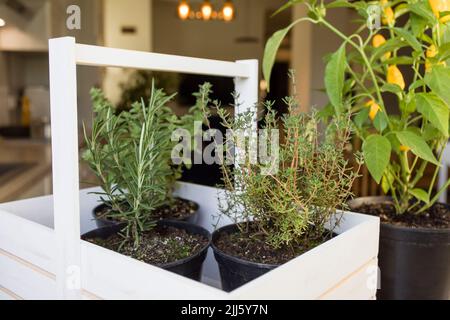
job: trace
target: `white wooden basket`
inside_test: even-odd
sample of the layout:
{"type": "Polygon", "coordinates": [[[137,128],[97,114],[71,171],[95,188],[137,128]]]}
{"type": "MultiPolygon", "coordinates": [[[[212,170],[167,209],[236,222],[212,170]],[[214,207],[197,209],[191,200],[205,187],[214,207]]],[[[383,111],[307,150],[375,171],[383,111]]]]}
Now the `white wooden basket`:
{"type": "MultiPolygon", "coordinates": [[[[210,249],[203,270],[201,283],[136,260],[81,240],[79,235],[95,228],[91,210],[98,204],[98,196],[89,193],[92,189],[79,191],[78,173],[78,139],[76,65],[108,66],[223,76],[235,78],[235,89],[239,93],[241,105],[237,113],[254,108],[258,94],[258,64],[256,60],[245,60],[229,62],[124,50],[78,44],[73,37],[51,39],[49,45],[54,195],[0,204],[0,299],[226,299],[374,299],[378,274],[377,267],[379,224],[378,218],[355,213],[345,212],[336,237],[249,283],[229,293],[221,290],[217,265],[210,249]]],[[[199,224],[212,231],[212,217],[218,214],[217,194],[222,190],[193,184],[178,183],[177,194],[200,204],[199,224]]]]}

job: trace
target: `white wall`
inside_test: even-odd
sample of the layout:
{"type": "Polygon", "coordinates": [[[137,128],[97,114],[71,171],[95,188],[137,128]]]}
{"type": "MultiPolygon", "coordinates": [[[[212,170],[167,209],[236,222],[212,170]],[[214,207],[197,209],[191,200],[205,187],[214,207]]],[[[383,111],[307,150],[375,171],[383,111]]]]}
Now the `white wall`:
{"type": "MultiPolygon", "coordinates": [[[[144,51],[152,51],[152,0],[104,0],[104,46],[111,47],[144,51]],[[121,27],[133,27],[137,30],[135,34],[122,33],[121,27]]],[[[125,80],[129,71],[115,68],[107,68],[105,74],[103,85],[104,90],[109,99],[116,103],[120,98],[119,84],[125,80]]]]}
{"type": "MultiPolygon", "coordinates": [[[[297,78],[297,88],[303,111],[313,107],[320,108],[324,106],[328,103],[328,98],[326,94],[319,90],[324,88],[324,80],[325,64],[324,57],[328,54],[334,52],[343,41],[323,26],[313,25],[307,22],[301,22],[293,29],[292,40],[291,67],[296,70],[297,78]]],[[[351,20],[355,18],[353,12],[345,8],[343,9],[334,9],[328,11],[327,19],[334,25],[343,32],[347,34],[351,31],[352,27],[351,20]]],[[[298,5],[294,7],[293,20],[305,16],[306,11],[303,5],[298,5]]]]}
{"type": "MultiPolygon", "coordinates": [[[[236,19],[227,23],[220,21],[204,21],[192,20],[182,21],[177,16],[177,1],[154,0],[154,48],[156,52],[225,60],[249,59],[254,58],[261,59],[265,42],[265,17],[267,12],[273,12],[280,6],[285,3],[285,0],[242,0],[233,2],[236,8],[236,19]],[[243,36],[253,36],[260,40],[256,43],[237,43],[236,39],[243,36]]],[[[218,10],[224,1],[211,1],[212,5],[218,10]]],[[[190,1],[192,6],[199,10],[201,1],[190,1]]]]}

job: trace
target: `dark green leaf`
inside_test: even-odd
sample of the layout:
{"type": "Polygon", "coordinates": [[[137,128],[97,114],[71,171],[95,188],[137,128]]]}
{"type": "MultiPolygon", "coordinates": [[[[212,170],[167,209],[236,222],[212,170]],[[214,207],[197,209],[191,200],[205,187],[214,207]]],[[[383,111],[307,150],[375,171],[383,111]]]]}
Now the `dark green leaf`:
{"type": "Polygon", "coordinates": [[[364,122],[368,119],[369,109],[370,108],[364,107],[358,112],[354,118],[354,122],[357,127],[360,128],[363,126],[364,122]]]}
{"type": "Polygon", "coordinates": [[[387,121],[386,116],[384,112],[378,112],[375,117],[373,121],[373,124],[376,129],[381,133],[387,126],[387,121]]]}
{"type": "Polygon", "coordinates": [[[402,92],[401,88],[397,85],[389,83],[386,83],[381,87],[381,91],[384,92],[388,92],[392,93],[397,94],[402,92]]]}
{"type": "Polygon", "coordinates": [[[414,59],[412,57],[402,56],[397,56],[399,57],[395,57],[387,59],[383,61],[382,60],[382,64],[393,65],[393,64],[397,65],[401,65],[405,64],[410,65],[414,62],[414,59]]]}
{"type": "Polygon", "coordinates": [[[433,25],[437,23],[437,20],[432,11],[428,3],[428,1],[422,1],[424,0],[409,5],[409,9],[410,11],[424,19],[427,24],[433,25]]]}
{"type": "Polygon", "coordinates": [[[331,57],[330,61],[327,63],[325,71],[325,85],[326,91],[331,103],[335,108],[337,113],[342,112],[343,104],[343,91],[345,75],[346,60],[345,53],[345,42],[340,47],[331,57]]]}
{"type": "Polygon", "coordinates": [[[412,153],[424,160],[434,164],[439,165],[439,164],[434,155],[431,149],[426,142],[422,137],[410,131],[403,131],[399,132],[396,132],[396,135],[402,145],[404,145],[410,148],[412,153]]]}
{"type": "Polygon", "coordinates": [[[418,52],[422,52],[422,46],[421,44],[413,34],[409,33],[406,29],[400,28],[394,28],[395,33],[396,33],[401,37],[406,40],[406,41],[414,50],[418,52]]]}
{"type": "Polygon", "coordinates": [[[373,50],[372,59],[376,60],[377,59],[381,58],[385,53],[390,52],[394,50],[399,49],[406,46],[407,45],[406,41],[403,40],[399,37],[394,37],[396,38],[389,39],[382,45],[378,47],[373,50]]]}
{"type": "Polygon", "coordinates": [[[389,163],[391,150],[391,145],[388,139],[380,135],[375,134],[369,136],[364,142],[362,147],[365,163],[370,173],[377,183],[380,183],[381,178],[386,168],[389,163]]]}
{"type": "Polygon", "coordinates": [[[437,65],[432,68],[431,72],[428,72],[425,76],[425,82],[430,89],[447,103],[447,105],[450,105],[450,69],[441,65],[437,65]]]}
{"type": "Polygon", "coordinates": [[[438,129],[444,136],[448,136],[449,122],[449,109],[443,100],[433,93],[416,93],[416,99],[417,111],[423,115],[425,119],[426,119],[438,129]]]}
{"type": "Polygon", "coordinates": [[[416,189],[409,190],[409,193],[415,197],[417,199],[426,203],[429,203],[429,197],[428,193],[424,190],[423,189],[415,188],[416,189]]]}

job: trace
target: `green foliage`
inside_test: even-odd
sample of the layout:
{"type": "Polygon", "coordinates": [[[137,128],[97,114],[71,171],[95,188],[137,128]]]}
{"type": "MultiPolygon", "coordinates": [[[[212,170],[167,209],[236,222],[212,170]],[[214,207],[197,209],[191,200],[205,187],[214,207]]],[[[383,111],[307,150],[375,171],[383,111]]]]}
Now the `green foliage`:
{"type": "Polygon", "coordinates": [[[389,141],[386,137],[380,135],[374,134],[366,139],[363,144],[362,149],[364,157],[367,166],[371,174],[374,178],[377,183],[379,183],[387,166],[388,166],[390,158],[391,145],[389,141]]]}
{"type": "Polygon", "coordinates": [[[332,55],[330,60],[327,64],[325,72],[325,87],[331,103],[335,108],[337,113],[342,113],[343,105],[343,92],[345,76],[345,62],[346,64],[345,55],[346,55],[345,48],[345,43],[334,53],[332,55]]]}
{"type": "Polygon", "coordinates": [[[92,88],[91,93],[95,115],[93,122],[92,131],[90,135],[84,129],[86,148],[82,157],[98,177],[103,190],[100,194],[102,201],[108,204],[113,209],[107,214],[112,218],[127,224],[123,232],[126,241],[133,241],[135,246],[139,245],[140,235],[144,232],[150,230],[155,224],[155,218],[152,213],[157,208],[171,201],[174,184],[181,172],[181,167],[172,165],[171,152],[175,142],[171,141],[171,136],[175,128],[192,126],[191,121],[193,116],[198,118],[199,109],[194,107],[186,117],[177,118],[167,105],[174,95],[167,96],[162,89],[158,89],[152,84],[148,104],[143,101],[133,103],[130,110],[119,112],[105,97],[101,90],[92,88]]]}
{"type": "MultiPolygon", "coordinates": [[[[239,225],[243,232],[251,223],[256,225],[259,234],[263,235],[269,245],[274,247],[303,245],[307,247],[323,240],[324,232],[331,232],[325,229],[326,223],[331,223],[331,231],[339,219],[334,217],[336,210],[345,207],[345,203],[351,192],[352,183],[357,175],[343,157],[350,133],[348,116],[333,120],[324,132],[318,112],[300,113],[296,99],[287,96],[284,100],[288,108],[288,114],[282,115],[280,121],[271,101],[264,104],[265,114],[262,121],[268,140],[267,145],[270,161],[263,161],[259,149],[259,161],[253,161],[248,149],[237,165],[232,166],[222,165],[223,183],[225,194],[219,198],[221,214],[229,217],[237,222],[242,221],[247,222],[239,225]],[[274,134],[274,145],[269,139],[274,134]],[[278,158],[275,150],[278,146],[278,158]]],[[[254,114],[247,112],[233,117],[223,109],[217,108],[217,112],[229,133],[223,145],[225,149],[231,144],[238,147],[244,129],[250,131],[245,135],[246,147],[250,144],[254,114]]],[[[211,103],[217,107],[217,103],[209,100],[210,87],[204,87],[200,91],[204,92],[203,105],[206,106],[211,103]]],[[[259,145],[264,137],[263,131],[258,132],[259,145]]],[[[210,113],[204,107],[206,118],[210,113]]]]}
{"type": "Polygon", "coordinates": [[[147,101],[150,97],[153,82],[155,87],[164,89],[165,92],[176,92],[179,84],[179,75],[172,73],[141,70],[135,70],[129,77],[126,82],[120,84],[120,89],[122,90],[120,102],[118,104],[117,108],[120,110],[129,110],[133,102],[142,100],[147,101]]]}
{"type": "MultiPolygon", "coordinates": [[[[323,1],[310,0],[301,3],[308,9],[308,17],[293,22],[288,28],[305,21],[323,26],[342,39],[342,44],[327,62],[325,73],[325,88],[331,104],[335,107],[335,118],[348,111],[352,113],[352,125],[363,142],[364,159],[371,175],[393,199],[397,213],[412,212],[420,213],[425,211],[437,201],[441,193],[446,191],[450,183],[450,178],[439,191],[433,190],[439,170],[443,150],[449,138],[450,102],[450,20],[447,14],[450,9],[449,2],[444,2],[448,9],[440,12],[437,3],[424,0],[396,1],[344,1],[338,0],[327,2],[325,12],[323,1]],[[333,25],[327,17],[332,8],[347,7],[357,12],[361,18],[354,33],[347,35],[333,25]],[[380,5],[383,24],[380,29],[368,29],[368,5],[380,5]],[[430,184],[426,190],[417,186],[428,164],[436,166],[430,184]],[[397,104],[385,106],[386,93],[396,96],[397,104]],[[402,74],[408,68],[414,77],[406,84],[402,74]],[[400,24],[399,16],[406,16],[400,24]]],[[[276,33],[267,41],[274,45],[265,48],[264,60],[268,65],[278,48],[277,43],[281,43],[280,34],[276,33]]],[[[270,75],[269,69],[264,72],[267,82],[270,75]]],[[[293,5],[292,0],[285,7],[293,5]]]]}

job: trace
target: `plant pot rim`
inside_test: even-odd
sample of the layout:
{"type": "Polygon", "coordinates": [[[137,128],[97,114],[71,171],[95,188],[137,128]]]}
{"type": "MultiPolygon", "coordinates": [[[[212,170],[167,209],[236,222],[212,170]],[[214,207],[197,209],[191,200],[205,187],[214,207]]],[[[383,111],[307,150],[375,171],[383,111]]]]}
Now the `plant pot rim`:
{"type": "Polygon", "coordinates": [[[233,223],[223,226],[216,230],[212,233],[211,244],[211,248],[213,249],[214,253],[219,255],[228,260],[241,264],[253,266],[259,268],[271,270],[282,265],[283,264],[271,264],[254,262],[247,260],[228,254],[221,250],[214,244],[214,240],[223,232],[227,232],[229,230],[237,229],[237,223],[233,223]]]}
{"type": "MultiPolygon", "coordinates": [[[[384,222],[380,220],[380,226],[388,229],[406,232],[416,233],[437,234],[445,234],[450,233],[450,228],[434,228],[414,227],[400,226],[392,224],[388,222],[384,222]]],[[[377,202],[386,201],[392,202],[392,197],[388,196],[366,196],[362,197],[357,197],[346,202],[350,206],[354,203],[359,202],[364,203],[364,201],[370,202],[377,201],[377,202]]],[[[444,205],[450,208],[450,205],[443,203],[437,202],[444,205]]],[[[354,211],[351,206],[349,211],[354,211]]]]}
{"type": "MultiPolygon", "coordinates": [[[[169,220],[157,220],[157,226],[162,225],[175,227],[175,228],[179,227],[188,226],[193,227],[199,231],[197,234],[203,236],[208,240],[206,244],[195,254],[185,258],[173,261],[168,263],[158,264],[150,264],[132,257],[131,258],[150,265],[166,269],[168,269],[178,265],[186,263],[198,257],[204,253],[210,247],[211,243],[211,235],[209,231],[202,227],[198,225],[191,223],[183,221],[169,220]]],[[[81,238],[86,241],[86,239],[91,232],[103,230],[112,229],[119,231],[125,226],[125,223],[121,223],[119,224],[115,224],[103,226],[99,228],[94,229],[82,235],[81,238]]],[[[110,250],[116,253],[123,255],[123,254],[113,250],[106,248],[102,247],[103,249],[110,250]]],[[[186,228],[180,228],[185,229],[186,228]]]]}
{"type": "MultiPolygon", "coordinates": [[[[121,222],[112,219],[104,218],[99,217],[98,214],[99,209],[108,206],[107,202],[101,202],[92,209],[93,215],[94,215],[94,219],[108,223],[115,224],[120,224],[121,222]]],[[[173,197],[173,199],[180,199],[186,201],[188,201],[194,204],[194,209],[195,211],[190,215],[184,218],[186,219],[190,218],[194,216],[198,213],[199,208],[199,204],[195,201],[176,196],[177,197],[173,197]]],[[[166,218],[159,218],[159,220],[166,220],[181,221],[185,221],[183,220],[174,219],[166,218]]]]}

